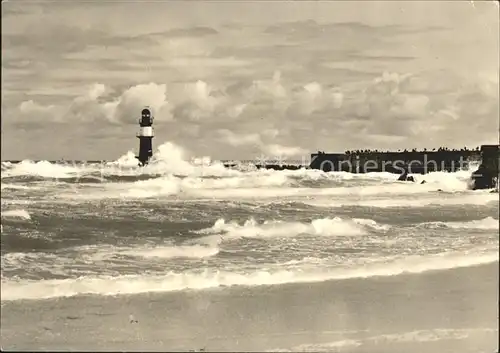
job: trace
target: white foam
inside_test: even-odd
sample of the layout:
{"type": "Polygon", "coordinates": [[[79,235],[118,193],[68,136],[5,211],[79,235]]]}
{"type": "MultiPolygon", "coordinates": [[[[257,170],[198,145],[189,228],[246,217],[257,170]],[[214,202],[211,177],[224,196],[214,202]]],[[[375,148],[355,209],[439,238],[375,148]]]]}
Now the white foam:
{"type": "Polygon", "coordinates": [[[267,285],[274,285],[288,283],[301,283],[320,282],[328,280],[355,278],[365,278],[377,276],[393,276],[408,273],[419,273],[433,270],[457,268],[497,262],[499,255],[497,250],[481,254],[451,254],[403,258],[390,263],[372,264],[368,267],[325,269],[303,270],[279,270],[273,271],[255,270],[251,272],[235,272],[210,270],[196,271],[170,272],[163,275],[149,276],[132,275],[113,277],[83,277],[76,279],[54,280],[41,280],[37,281],[8,279],[2,280],[1,293],[1,301],[24,299],[36,299],[71,296],[82,294],[113,295],[176,291],[186,289],[202,289],[236,285],[252,286],[267,285]]]}
{"type": "MultiPolygon", "coordinates": [[[[417,177],[417,181],[425,179],[427,184],[396,182],[396,175],[388,173],[377,173],[355,174],[343,172],[328,173],[317,170],[306,169],[279,171],[260,169],[247,172],[225,168],[221,162],[213,161],[208,157],[192,157],[180,146],[168,142],[159,146],[149,164],[139,168],[133,152],[129,152],[114,162],[102,164],[55,164],[44,161],[39,162],[25,161],[18,164],[2,165],[2,178],[9,176],[32,175],[54,178],[66,178],[93,177],[105,182],[107,176],[130,176],[151,175],[153,179],[125,183],[115,182],[93,183],[85,186],[85,192],[81,191],[81,184],[71,184],[70,191],[59,186],[54,195],[57,198],[77,200],[86,199],[114,199],[169,198],[222,200],[235,199],[249,199],[254,200],[299,197],[317,198],[322,196],[341,198],[343,202],[333,202],[337,204],[349,204],[356,201],[346,200],[350,198],[364,198],[376,196],[397,195],[422,196],[440,189],[450,192],[462,192],[467,190],[467,181],[470,176],[470,171],[460,171],[453,173],[436,172],[417,177]],[[323,188],[307,187],[310,183],[321,182],[323,188]],[[101,177],[95,177],[97,172],[101,177]]],[[[385,207],[398,201],[361,200],[357,202],[361,205],[385,207]]],[[[405,206],[418,207],[418,200],[414,199],[405,206]]],[[[471,203],[479,204],[486,201],[471,198],[471,203]]],[[[436,203],[427,197],[422,203],[436,203]]],[[[491,200],[493,195],[483,197],[491,200]]],[[[435,199],[442,198],[436,195],[435,199]]]]}
{"type": "Polygon", "coordinates": [[[18,209],[14,210],[10,210],[2,211],[1,214],[1,218],[20,218],[26,220],[30,220],[31,218],[30,214],[25,210],[23,209],[18,209]]]}
{"type": "Polygon", "coordinates": [[[178,193],[191,194],[196,194],[196,190],[203,189],[215,190],[213,189],[226,190],[231,188],[252,187],[280,186],[286,184],[288,180],[285,175],[255,176],[241,176],[228,178],[214,179],[205,179],[194,177],[179,178],[170,174],[162,177],[130,183],[126,183],[116,184],[112,186],[112,190],[127,190],[119,193],[119,197],[142,198],[173,195],[178,193]]]}
{"type": "Polygon", "coordinates": [[[7,189],[20,190],[27,190],[40,189],[37,187],[13,184],[2,183],[1,186],[1,190],[7,189]]]}
{"type": "Polygon", "coordinates": [[[269,187],[260,189],[252,188],[224,189],[199,189],[191,191],[191,194],[196,197],[208,199],[253,199],[266,199],[273,198],[313,196],[317,197],[322,196],[368,196],[382,194],[417,194],[430,191],[427,187],[423,188],[419,186],[396,184],[390,185],[363,186],[353,187],[341,187],[319,188],[303,188],[299,187],[291,188],[283,188],[269,187]]]}
{"type": "Polygon", "coordinates": [[[289,237],[304,234],[326,236],[352,236],[363,235],[367,233],[367,229],[388,229],[388,225],[380,225],[376,222],[372,220],[360,219],[344,219],[337,217],[333,218],[314,219],[310,223],[275,221],[266,221],[260,224],[256,220],[252,218],[246,221],[241,225],[234,221],[228,223],[223,219],[218,219],[211,228],[201,230],[199,233],[225,233],[223,238],[232,237],[230,238],[251,237],[289,237]]]}
{"type": "Polygon", "coordinates": [[[181,147],[169,142],[159,146],[149,164],[144,167],[139,167],[134,152],[130,151],[115,161],[102,164],[77,164],[70,161],[64,161],[60,163],[53,163],[46,161],[35,162],[28,160],[24,160],[20,163],[3,165],[1,178],[27,175],[32,176],[38,176],[46,178],[58,178],[62,179],[69,178],[82,177],[94,173],[98,173],[102,176],[122,176],[151,174],[153,175],[174,173],[179,175],[204,176],[223,176],[240,175],[241,173],[237,171],[225,168],[221,162],[207,162],[207,158],[203,158],[203,163],[196,162],[188,160],[187,153],[181,147]]]}
{"type": "Polygon", "coordinates": [[[317,352],[330,352],[335,349],[346,347],[358,347],[362,345],[362,341],[358,340],[350,339],[346,339],[342,340],[339,340],[331,342],[320,344],[304,344],[294,347],[290,352],[306,352],[310,351],[317,352]]]}
{"type": "Polygon", "coordinates": [[[158,247],[146,249],[126,251],[121,251],[120,254],[125,255],[143,257],[147,258],[151,257],[162,258],[177,258],[181,257],[192,258],[203,258],[213,256],[219,253],[219,249],[198,245],[191,246],[165,247],[158,247]]]}
{"type": "Polygon", "coordinates": [[[499,220],[491,217],[487,217],[480,220],[475,220],[464,222],[430,222],[422,223],[418,226],[426,227],[437,228],[441,228],[466,229],[472,229],[495,230],[499,230],[499,220]]]}
{"type": "Polygon", "coordinates": [[[81,175],[83,167],[74,165],[65,165],[53,163],[46,161],[33,162],[29,160],[25,160],[21,162],[14,164],[8,169],[2,172],[1,178],[7,177],[22,176],[26,175],[31,176],[36,176],[48,178],[70,178],[81,175]]]}
{"type": "MultiPolygon", "coordinates": [[[[155,152],[149,164],[144,167],[138,167],[134,154],[131,150],[115,161],[100,165],[82,164],[78,165],[70,163],[68,164],[50,163],[46,161],[34,162],[27,160],[17,164],[2,164],[2,178],[11,176],[32,175],[54,178],[64,178],[79,177],[93,173],[99,173],[103,175],[141,175],[145,174],[158,175],[166,175],[171,174],[195,177],[207,176],[255,178],[276,175],[287,178],[291,177],[300,180],[322,180],[334,182],[342,182],[352,180],[361,180],[369,182],[388,182],[395,185],[396,175],[388,173],[377,173],[355,174],[344,172],[333,172],[328,173],[317,170],[309,170],[305,169],[282,171],[277,171],[261,169],[248,172],[225,168],[221,162],[212,161],[210,157],[198,157],[190,156],[188,152],[181,147],[170,142],[166,142],[159,146],[155,152]]],[[[421,185],[417,184],[399,183],[399,186],[389,185],[398,193],[397,189],[435,190],[436,186],[444,190],[454,191],[467,189],[467,182],[470,177],[471,170],[450,173],[440,172],[430,173],[422,176],[416,175],[417,181],[426,180],[427,184],[421,185]]],[[[373,190],[364,190],[365,193],[374,194],[373,190]]]]}
{"type": "Polygon", "coordinates": [[[164,259],[177,258],[203,258],[217,255],[219,251],[218,247],[213,247],[202,245],[193,245],[189,246],[152,246],[140,248],[128,248],[124,249],[118,248],[113,248],[106,252],[102,249],[93,256],[101,258],[118,255],[124,255],[133,257],[150,258],[160,258],[164,259]]]}
{"type": "Polygon", "coordinates": [[[1,258],[2,272],[21,270],[28,272],[41,272],[64,276],[77,273],[88,275],[96,274],[114,274],[117,267],[129,266],[133,268],[144,268],[160,261],[175,259],[201,259],[217,255],[219,251],[218,242],[215,238],[214,241],[204,241],[204,244],[184,245],[180,246],[168,245],[157,245],[118,247],[103,244],[97,245],[75,247],[67,249],[61,249],[53,253],[37,252],[12,252],[4,254],[1,258]]]}
{"type": "Polygon", "coordinates": [[[489,193],[471,192],[475,194],[455,193],[449,194],[436,192],[431,196],[421,195],[417,198],[394,197],[392,198],[383,198],[367,200],[345,200],[345,198],[336,200],[296,200],[305,204],[317,207],[329,207],[333,208],[338,207],[352,206],[371,207],[381,208],[402,207],[422,207],[436,205],[436,206],[453,205],[484,205],[498,200],[498,195],[489,193]]]}
{"type": "MultiPolygon", "coordinates": [[[[188,199],[218,199],[222,200],[247,198],[251,200],[281,197],[318,197],[322,196],[362,197],[391,194],[410,195],[435,191],[435,187],[429,184],[419,185],[405,183],[391,182],[378,183],[374,185],[361,185],[349,187],[337,185],[320,188],[294,187],[291,173],[275,172],[259,172],[239,173],[238,175],[220,178],[184,177],[183,178],[169,174],[161,177],[129,183],[112,183],[104,184],[105,189],[97,191],[78,194],[72,193],[66,196],[71,198],[90,199],[117,198],[143,198],[177,196],[188,199]]],[[[303,171],[299,175],[303,178],[303,171]]]]}
{"type": "Polygon", "coordinates": [[[137,161],[134,156],[134,152],[129,152],[114,162],[109,163],[106,165],[113,167],[115,172],[119,173],[121,167],[131,167],[135,166],[135,174],[173,174],[185,176],[228,176],[241,174],[240,172],[225,168],[223,164],[219,162],[212,162],[209,157],[196,158],[188,156],[187,151],[175,144],[170,142],[166,142],[159,146],[148,164],[143,167],[137,168],[137,161]]]}

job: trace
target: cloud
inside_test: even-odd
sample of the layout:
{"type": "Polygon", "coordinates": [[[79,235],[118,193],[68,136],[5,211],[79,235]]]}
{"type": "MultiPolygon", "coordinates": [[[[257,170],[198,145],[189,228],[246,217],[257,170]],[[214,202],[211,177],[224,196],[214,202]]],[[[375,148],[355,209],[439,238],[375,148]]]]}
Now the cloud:
{"type": "MultiPolygon", "coordinates": [[[[202,11],[190,4],[166,2],[148,8],[131,3],[119,8],[102,3],[87,6],[46,4],[27,14],[9,15],[3,30],[2,130],[42,129],[46,122],[57,121],[59,130],[67,129],[66,123],[114,124],[109,129],[123,130],[123,139],[130,139],[130,128],[123,125],[135,124],[142,105],[152,106],[156,120],[158,137],[187,143],[193,150],[216,157],[226,154],[241,156],[259,153],[297,153],[296,149],[340,151],[355,148],[392,148],[453,146],[498,140],[498,18],[487,8],[474,10],[470,5],[406,4],[365,5],[362,12],[347,4],[285,3],[267,4],[263,13],[261,4],[204,4],[202,11]],[[226,19],[221,6],[241,11],[238,27],[223,25],[226,19]],[[111,11],[122,13],[109,21],[111,11]],[[372,16],[375,9],[385,16],[372,16]]],[[[81,141],[98,141],[96,128],[81,133],[81,141]]]]}
{"type": "Polygon", "coordinates": [[[294,102],[289,108],[288,114],[291,115],[307,116],[319,111],[325,111],[338,109],[342,106],[343,100],[343,94],[339,88],[333,87],[325,90],[318,82],[313,82],[303,86],[294,93],[294,102]]]}
{"type": "MultiPolygon", "coordinates": [[[[30,13],[30,10],[24,8],[12,1],[7,4],[7,1],[3,1],[2,4],[2,18],[13,17],[30,13]]],[[[22,6],[24,6],[28,5],[29,8],[29,4],[23,4],[22,6]]]]}
{"type": "Polygon", "coordinates": [[[286,146],[275,143],[266,143],[265,140],[272,140],[276,138],[279,133],[278,131],[273,129],[265,130],[260,133],[238,134],[226,129],[219,129],[218,133],[223,141],[232,146],[236,147],[249,146],[256,147],[263,153],[272,158],[279,157],[287,157],[303,155],[308,152],[304,149],[299,147],[286,146]]]}
{"type": "Polygon", "coordinates": [[[270,144],[272,145],[265,146],[264,149],[267,153],[268,154],[272,156],[284,156],[286,157],[303,155],[309,152],[305,149],[298,147],[290,147],[284,146],[277,144],[270,144]]]}
{"type": "Polygon", "coordinates": [[[223,129],[218,131],[221,136],[223,140],[232,146],[240,146],[252,144],[257,145],[261,145],[262,143],[260,135],[256,133],[250,134],[242,134],[238,135],[226,129],[223,129]]]}
{"type": "Polygon", "coordinates": [[[196,81],[198,82],[185,84],[173,91],[180,93],[174,93],[174,98],[177,102],[173,110],[173,115],[177,118],[175,119],[197,121],[214,117],[214,114],[220,113],[221,106],[227,103],[226,97],[205,82],[200,80],[196,81]]]}
{"type": "Polygon", "coordinates": [[[35,49],[37,51],[31,51],[32,54],[56,56],[63,53],[78,52],[83,50],[90,45],[109,45],[113,43],[112,39],[103,32],[97,29],[87,30],[63,24],[47,26],[39,22],[29,25],[26,29],[27,35],[23,33],[2,35],[3,45],[10,50],[21,47],[35,49]]]}
{"type": "MultiPolygon", "coordinates": [[[[437,79],[432,72],[414,73],[385,72],[373,80],[352,85],[325,85],[315,81],[307,83],[290,81],[277,70],[270,78],[264,79],[211,84],[202,80],[185,83],[146,83],[118,90],[101,84],[90,85],[86,91],[65,105],[45,105],[32,99],[22,102],[15,113],[17,122],[40,121],[72,122],[99,121],[117,124],[136,124],[138,113],[143,106],[150,106],[153,110],[157,123],[179,121],[178,133],[187,136],[200,135],[200,130],[220,129],[219,140],[237,148],[257,147],[266,153],[299,153],[287,146],[299,144],[303,147],[319,144],[323,135],[331,140],[347,142],[348,136],[363,135],[367,144],[370,140],[369,134],[394,137],[391,141],[397,141],[402,136],[410,140],[430,141],[442,137],[443,131],[451,131],[467,139],[478,138],[483,130],[497,125],[498,109],[498,88],[495,80],[485,78],[479,86],[475,81],[446,72],[447,81],[437,79]],[[287,147],[280,150],[279,145],[287,147]]],[[[380,143],[380,137],[373,137],[373,143],[380,143]]]]}
{"type": "Polygon", "coordinates": [[[132,87],[124,92],[119,98],[112,103],[116,105],[116,109],[111,108],[110,115],[108,115],[108,119],[116,122],[133,123],[137,123],[138,112],[145,106],[151,107],[156,120],[159,121],[167,121],[173,119],[169,111],[166,93],[167,89],[166,84],[160,84],[150,83],[148,84],[143,84],[132,87]]]}
{"type": "Polygon", "coordinates": [[[53,105],[45,106],[37,103],[32,100],[28,100],[21,103],[19,107],[19,114],[18,119],[22,122],[36,122],[59,121],[60,116],[57,115],[57,108],[53,105]]]}
{"type": "Polygon", "coordinates": [[[168,121],[172,119],[166,98],[166,85],[158,85],[154,83],[136,85],[126,90],[117,98],[105,100],[100,100],[108,92],[109,88],[102,84],[95,84],[90,86],[84,94],[76,97],[66,106],[56,106],[52,105],[46,106],[37,103],[32,100],[22,102],[14,115],[18,115],[18,118],[13,123],[38,122],[42,121],[47,122],[68,123],[81,122],[107,122],[117,124],[136,124],[140,110],[145,106],[151,107],[157,121],[168,121]]]}

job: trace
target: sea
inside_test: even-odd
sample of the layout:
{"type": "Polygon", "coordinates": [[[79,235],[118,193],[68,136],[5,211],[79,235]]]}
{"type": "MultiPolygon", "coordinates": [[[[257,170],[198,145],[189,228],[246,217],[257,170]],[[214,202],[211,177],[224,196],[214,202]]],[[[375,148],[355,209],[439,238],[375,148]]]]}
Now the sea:
{"type": "Polygon", "coordinates": [[[147,166],[140,168],[131,151],[115,161],[100,163],[29,161],[1,163],[1,346],[3,350],[130,351],[251,351],[423,353],[498,352],[499,195],[488,190],[470,191],[468,187],[471,170],[415,175],[417,183],[399,182],[395,174],[381,173],[355,174],[304,169],[286,171],[260,170],[244,164],[231,169],[207,158],[189,159],[165,146],[147,166]]]}

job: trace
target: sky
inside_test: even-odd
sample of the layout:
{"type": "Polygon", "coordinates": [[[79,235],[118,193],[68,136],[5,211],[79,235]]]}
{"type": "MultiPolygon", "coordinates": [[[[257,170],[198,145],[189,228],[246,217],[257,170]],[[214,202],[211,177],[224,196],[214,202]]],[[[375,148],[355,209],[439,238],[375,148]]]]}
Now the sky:
{"type": "Polygon", "coordinates": [[[499,11],[498,2],[450,1],[291,1],[156,1],[144,2],[106,1],[36,2],[10,0],[2,3],[2,148],[1,159],[71,160],[115,160],[129,151],[138,151],[138,120],[142,107],[151,106],[155,119],[154,147],[168,141],[182,147],[193,156],[209,156],[214,159],[299,158],[316,151],[339,152],[355,149],[397,150],[406,148],[469,147],[499,142],[499,11]]]}

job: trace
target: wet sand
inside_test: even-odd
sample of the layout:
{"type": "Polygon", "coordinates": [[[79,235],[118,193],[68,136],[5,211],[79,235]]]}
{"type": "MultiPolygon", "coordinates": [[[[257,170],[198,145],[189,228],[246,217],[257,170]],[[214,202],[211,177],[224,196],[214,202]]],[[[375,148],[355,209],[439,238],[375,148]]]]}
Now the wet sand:
{"type": "Polygon", "coordinates": [[[347,352],[492,352],[498,348],[498,262],[491,264],[473,267],[395,276],[350,279],[307,284],[292,284],[273,286],[220,288],[215,290],[178,292],[115,296],[83,296],[44,300],[3,302],[1,324],[2,348],[12,350],[185,350],[204,348],[208,351],[225,350],[264,350],[279,348],[298,350],[347,352]],[[130,323],[130,314],[139,322],[130,323]]]}

